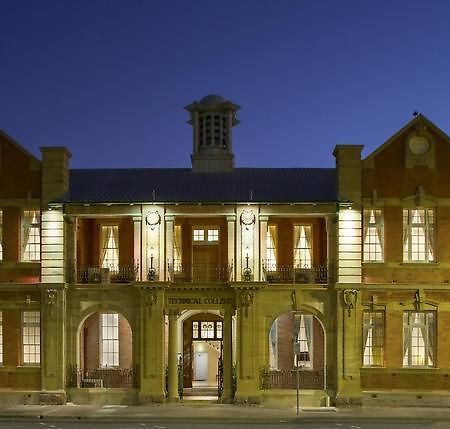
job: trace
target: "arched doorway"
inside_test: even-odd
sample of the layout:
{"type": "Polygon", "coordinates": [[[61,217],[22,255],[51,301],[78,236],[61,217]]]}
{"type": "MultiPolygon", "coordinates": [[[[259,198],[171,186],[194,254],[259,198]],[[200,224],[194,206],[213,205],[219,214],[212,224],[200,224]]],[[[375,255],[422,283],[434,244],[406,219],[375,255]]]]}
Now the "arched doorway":
{"type": "Polygon", "coordinates": [[[94,312],[85,319],[79,330],[78,387],[101,388],[128,388],[135,387],[136,379],[136,370],[133,365],[132,341],[132,330],[126,318],[120,313],[113,311],[94,312]]]}
{"type": "Polygon", "coordinates": [[[211,313],[202,312],[195,314],[184,320],[183,325],[183,387],[185,392],[185,396],[217,396],[222,375],[223,343],[223,320],[219,315],[211,313]]]}
{"type": "Polygon", "coordinates": [[[263,384],[266,389],[292,389],[296,387],[296,371],[300,371],[300,384],[303,389],[324,389],[326,383],[325,376],[325,332],[319,319],[311,313],[291,311],[280,315],[273,322],[269,332],[269,359],[268,366],[263,376],[263,384]]]}

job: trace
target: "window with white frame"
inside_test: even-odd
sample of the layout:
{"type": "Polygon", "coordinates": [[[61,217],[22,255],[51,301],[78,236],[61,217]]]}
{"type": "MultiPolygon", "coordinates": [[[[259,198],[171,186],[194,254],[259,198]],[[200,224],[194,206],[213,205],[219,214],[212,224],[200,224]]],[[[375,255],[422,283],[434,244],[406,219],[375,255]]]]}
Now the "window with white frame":
{"type": "Polygon", "coordinates": [[[0,366],[3,365],[3,324],[2,311],[0,311],[0,366]]]}
{"type": "Polygon", "coordinates": [[[403,367],[433,367],[435,363],[436,325],[434,311],[424,311],[420,312],[410,311],[403,312],[403,367]]]}
{"type": "Polygon", "coordinates": [[[3,210],[0,209],[0,261],[4,260],[3,259],[3,210]]]}
{"type": "Polygon", "coordinates": [[[204,241],[205,238],[204,231],[203,229],[194,229],[193,234],[193,238],[194,242],[203,241],[204,241]]]}
{"type": "Polygon", "coordinates": [[[300,366],[311,370],[313,366],[312,354],[313,348],[313,315],[301,314],[296,313],[294,316],[294,331],[295,335],[294,352],[294,366],[300,366]]]}
{"type": "Polygon", "coordinates": [[[102,245],[101,252],[100,264],[102,268],[108,268],[112,271],[117,271],[119,267],[119,225],[101,225],[101,241],[102,245]]]}
{"type": "Polygon", "coordinates": [[[384,350],[384,311],[365,311],[363,314],[363,366],[383,366],[384,364],[383,360],[384,350]]]}
{"type": "Polygon", "coordinates": [[[40,311],[22,311],[22,360],[24,365],[40,365],[40,311]]]}
{"type": "Polygon", "coordinates": [[[435,260],[434,227],[434,209],[403,209],[403,260],[409,262],[432,262],[435,260]]]}
{"type": "Polygon", "coordinates": [[[194,244],[218,244],[220,235],[219,228],[215,227],[195,227],[193,230],[193,238],[194,244]]]}
{"type": "Polygon", "coordinates": [[[102,367],[110,367],[119,365],[119,313],[102,313],[100,319],[101,343],[100,363],[102,367]]]}
{"type": "Polygon", "coordinates": [[[384,259],[384,236],[383,213],[381,209],[365,209],[363,213],[364,227],[364,261],[369,262],[382,262],[384,259]]]}
{"type": "Polygon", "coordinates": [[[294,225],[294,268],[312,268],[312,225],[294,225]]]}
{"type": "Polygon", "coordinates": [[[219,230],[217,229],[208,229],[207,232],[207,238],[208,242],[217,242],[219,239],[219,230]]]}
{"type": "Polygon", "coordinates": [[[223,335],[223,325],[222,321],[193,321],[192,324],[192,339],[222,339],[223,335]]]}
{"type": "Polygon", "coordinates": [[[267,271],[277,271],[277,260],[276,256],[277,248],[277,225],[268,225],[267,232],[266,244],[267,260],[267,271]]]}
{"type": "Polygon", "coordinates": [[[26,210],[23,212],[22,227],[22,260],[27,262],[36,261],[40,261],[40,211],[36,210],[26,210]]]}
{"type": "Polygon", "coordinates": [[[182,271],[182,229],[181,225],[175,225],[174,228],[174,271],[177,272],[182,271]]]}

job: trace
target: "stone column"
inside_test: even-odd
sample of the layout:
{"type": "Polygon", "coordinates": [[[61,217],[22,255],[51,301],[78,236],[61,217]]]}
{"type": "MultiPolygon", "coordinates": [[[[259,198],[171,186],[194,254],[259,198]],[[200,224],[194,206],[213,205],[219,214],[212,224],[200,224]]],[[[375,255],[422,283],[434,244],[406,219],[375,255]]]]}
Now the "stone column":
{"type": "Polygon", "coordinates": [[[361,318],[360,295],[356,289],[346,289],[338,292],[338,309],[337,314],[338,342],[337,347],[338,351],[337,368],[338,370],[336,400],[337,404],[347,404],[359,405],[361,401],[360,374],[361,358],[360,360],[361,326],[361,318]]]}
{"type": "Polygon", "coordinates": [[[236,271],[235,250],[236,245],[235,244],[235,233],[236,215],[228,215],[227,218],[227,222],[228,244],[228,264],[231,270],[231,279],[233,282],[236,278],[236,274],[235,276],[236,271]]]}
{"type": "Polygon", "coordinates": [[[178,401],[178,370],[177,329],[177,325],[178,311],[174,310],[170,310],[169,315],[169,331],[168,354],[168,401],[178,401]]]}
{"type": "Polygon", "coordinates": [[[65,373],[66,369],[65,344],[66,293],[64,284],[41,284],[41,384],[42,390],[39,401],[43,404],[64,404],[66,400],[65,385],[65,373]]]}
{"type": "Polygon", "coordinates": [[[174,252],[174,215],[166,215],[165,218],[166,243],[166,265],[165,269],[166,275],[166,280],[169,276],[170,272],[173,272],[174,252]],[[167,270],[170,265],[170,271],[167,270]]]}
{"type": "Polygon", "coordinates": [[[141,379],[139,398],[140,403],[165,402],[165,363],[164,354],[165,338],[164,291],[163,287],[148,287],[140,285],[141,308],[140,339],[140,381],[141,379]]]}
{"type": "Polygon", "coordinates": [[[138,267],[137,271],[136,280],[139,281],[142,279],[142,259],[141,255],[142,253],[141,248],[142,220],[141,216],[133,216],[134,235],[133,248],[133,256],[135,267],[138,267]]]}
{"type": "Polygon", "coordinates": [[[232,352],[232,313],[231,309],[226,309],[224,313],[223,324],[223,381],[223,398],[224,402],[229,402],[232,398],[232,363],[233,359],[232,352]]]}
{"type": "Polygon", "coordinates": [[[260,328],[256,322],[257,320],[255,301],[257,292],[253,290],[244,290],[238,292],[238,348],[239,363],[238,370],[238,381],[237,390],[235,398],[238,403],[260,403],[259,380],[259,367],[262,361],[263,357],[258,349],[258,337],[257,332],[260,328]]]}
{"type": "Polygon", "coordinates": [[[260,262],[261,260],[260,267],[260,279],[265,280],[264,272],[263,268],[267,262],[267,239],[268,219],[268,215],[260,215],[259,217],[260,227],[259,231],[260,239],[260,262]]]}

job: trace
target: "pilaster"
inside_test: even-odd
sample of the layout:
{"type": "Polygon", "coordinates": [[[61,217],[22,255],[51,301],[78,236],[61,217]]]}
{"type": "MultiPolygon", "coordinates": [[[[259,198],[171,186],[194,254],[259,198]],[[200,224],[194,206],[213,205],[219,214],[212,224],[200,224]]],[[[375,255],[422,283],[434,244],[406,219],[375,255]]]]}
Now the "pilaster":
{"type": "Polygon", "coordinates": [[[65,356],[66,304],[66,289],[64,284],[41,284],[41,385],[42,389],[41,398],[41,402],[45,403],[62,404],[66,402],[65,388],[66,384],[65,382],[66,360],[65,356]]]}

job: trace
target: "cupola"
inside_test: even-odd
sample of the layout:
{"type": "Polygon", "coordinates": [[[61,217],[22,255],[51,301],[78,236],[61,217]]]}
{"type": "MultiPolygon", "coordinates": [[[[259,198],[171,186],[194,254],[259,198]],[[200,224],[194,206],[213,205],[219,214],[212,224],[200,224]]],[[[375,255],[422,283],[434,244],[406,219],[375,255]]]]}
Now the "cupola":
{"type": "Polygon", "coordinates": [[[193,152],[191,156],[192,166],[193,172],[231,172],[234,167],[234,155],[232,151],[232,127],[240,123],[236,117],[236,111],[241,107],[217,95],[211,94],[204,97],[199,101],[195,101],[184,108],[190,112],[190,120],[187,122],[193,126],[193,152]]]}

